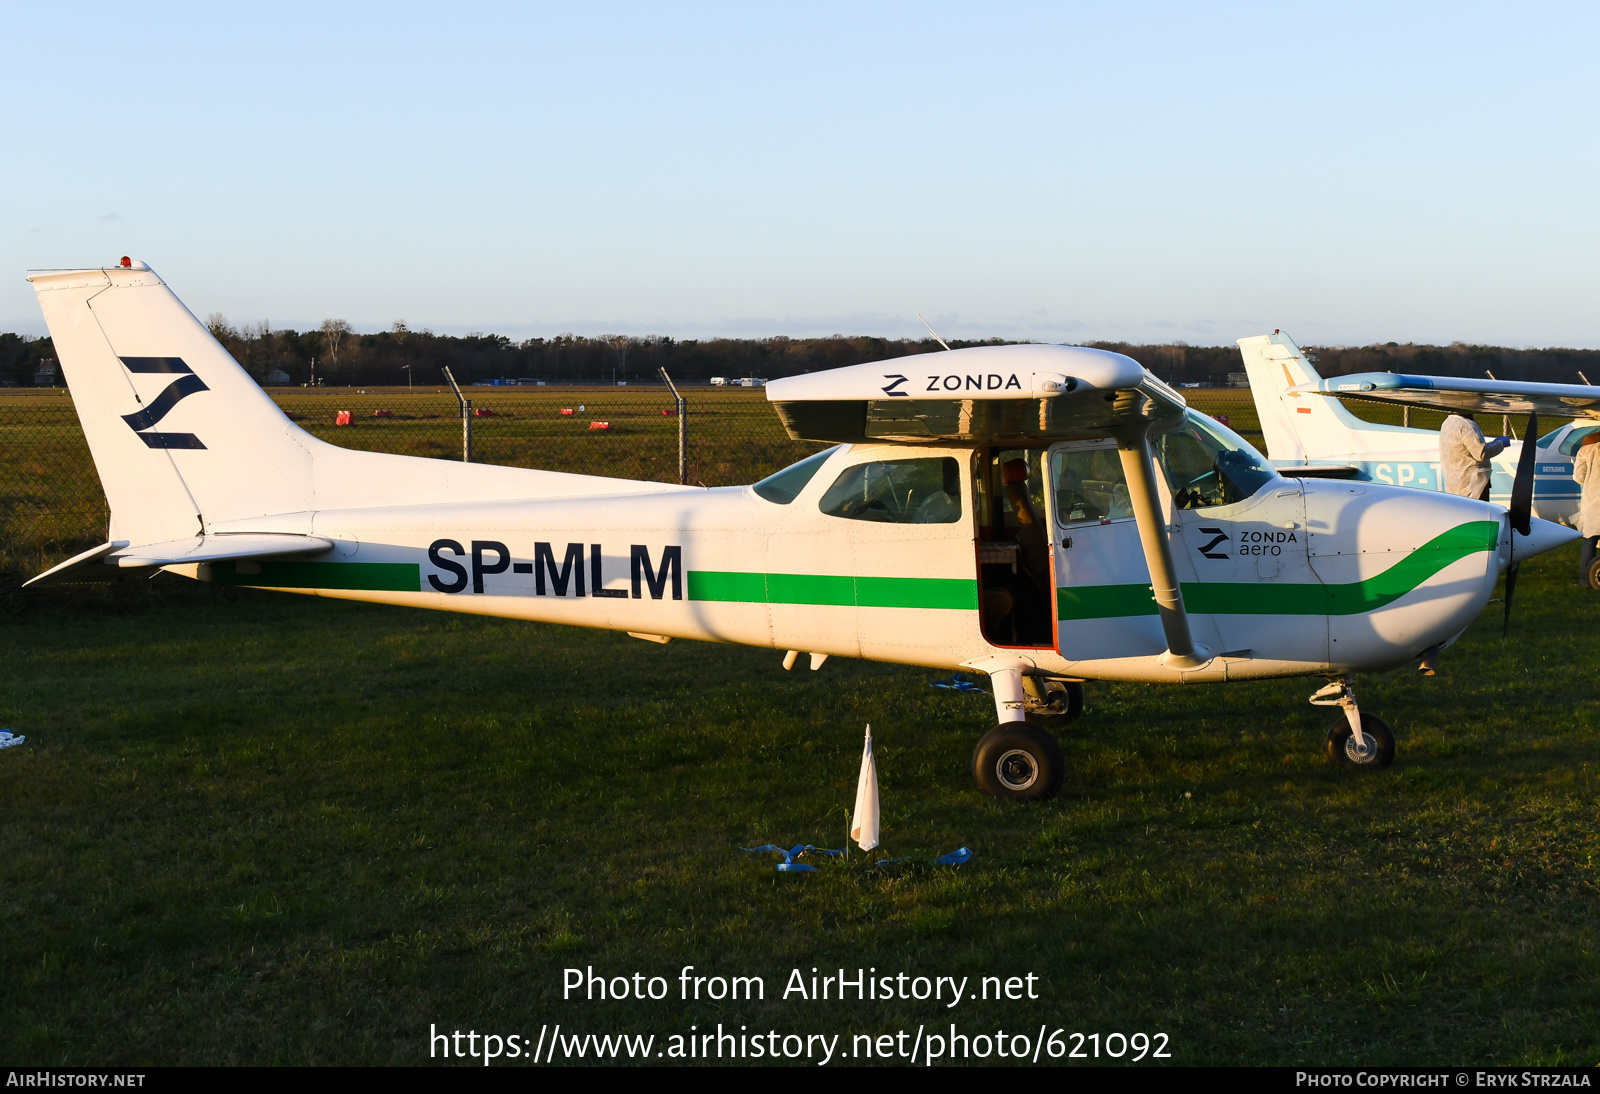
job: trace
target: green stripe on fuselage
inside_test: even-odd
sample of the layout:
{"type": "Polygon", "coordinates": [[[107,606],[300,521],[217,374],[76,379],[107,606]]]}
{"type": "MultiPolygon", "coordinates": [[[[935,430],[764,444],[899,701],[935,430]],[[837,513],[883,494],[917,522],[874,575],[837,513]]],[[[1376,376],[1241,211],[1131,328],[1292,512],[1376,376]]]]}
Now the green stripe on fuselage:
{"type": "MultiPolygon", "coordinates": [[[[1463,523],[1416,549],[1387,570],[1363,581],[1337,585],[1272,582],[1184,583],[1183,594],[1187,610],[1196,614],[1349,615],[1377,610],[1407,594],[1452,563],[1477,552],[1495,550],[1501,525],[1493,520],[1463,523]]],[[[949,610],[977,610],[977,582],[971,579],[795,574],[689,570],[686,575],[689,601],[825,605],[949,610]]],[[[212,563],[212,578],[217,584],[275,588],[412,592],[421,591],[420,565],[413,563],[342,563],[264,560],[212,563]],[[240,572],[244,566],[260,572],[240,572]]],[[[1157,610],[1149,584],[1063,587],[1057,590],[1059,618],[1066,620],[1155,615],[1157,610]]]]}
{"type": "Polygon", "coordinates": [[[916,578],[833,575],[774,574],[690,570],[687,575],[687,597],[692,601],[704,601],[965,610],[977,610],[977,581],[970,579],[916,578]]]}
{"type": "MultiPolygon", "coordinates": [[[[1472,554],[1496,549],[1500,526],[1496,521],[1476,521],[1457,526],[1416,549],[1384,572],[1364,580],[1343,584],[1256,582],[1182,583],[1185,610],[1195,614],[1232,615],[1353,615],[1378,610],[1409,593],[1449,565],[1472,554]]],[[[1149,584],[1063,587],[1057,590],[1060,619],[1074,620],[1158,614],[1149,584]]]]}
{"type": "Polygon", "coordinates": [[[218,584],[257,587],[376,591],[419,592],[421,587],[420,566],[415,563],[335,563],[292,561],[261,561],[257,562],[226,562],[212,564],[212,580],[218,584]],[[260,572],[240,572],[240,566],[257,568],[260,572]]]}

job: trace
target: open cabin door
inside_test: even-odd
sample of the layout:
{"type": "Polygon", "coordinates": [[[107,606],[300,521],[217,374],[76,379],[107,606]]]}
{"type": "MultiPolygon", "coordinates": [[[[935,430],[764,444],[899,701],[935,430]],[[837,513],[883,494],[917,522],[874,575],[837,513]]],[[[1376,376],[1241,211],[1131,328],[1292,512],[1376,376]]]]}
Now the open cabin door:
{"type": "Polygon", "coordinates": [[[1124,475],[1115,443],[1107,438],[1059,443],[1048,450],[1045,462],[1047,504],[1052,541],[1057,649],[1068,661],[1159,655],[1166,647],[1124,475]]]}

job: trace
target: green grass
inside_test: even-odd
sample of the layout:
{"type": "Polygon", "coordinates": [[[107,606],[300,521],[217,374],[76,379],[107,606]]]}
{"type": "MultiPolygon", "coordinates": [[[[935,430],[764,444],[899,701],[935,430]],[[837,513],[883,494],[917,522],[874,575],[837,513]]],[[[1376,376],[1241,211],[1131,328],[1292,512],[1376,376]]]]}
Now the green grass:
{"type": "Polygon", "coordinates": [[[818,673],[781,671],[778,653],[680,642],[662,648],[618,635],[247,592],[151,594],[0,616],[1,721],[30,740],[0,754],[0,1057],[14,1064],[409,1063],[427,1059],[429,1025],[536,1036],[545,1022],[572,1032],[679,1032],[716,1025],[852,1035],[956,1021],[964,1030],[1166,1031],[1177,1062],[1594,1064],[1600,1056],[1596,1003],[1600,756],[1596,600],[1573,589],[1570,549],[1525,567],[1511,645],[1502,653],[1496,604],[1444,658],[1434,680],[1404,672],[1359,681],[1362,703],[1396,726],[1400,759],[1388,773],[1333,772],[1320,757],[1329,714],[1304,703],[1316,680],[1175,689],[1091,684],[1084,718],[1061,732],[1070,772],[1056,801],[1019,807],[980,797],[967,770],[972,744],[993,718],[987,700],[927,688],[933,672],[833,659],[818,673]],[[737,849],[759,842],[841,844],[865,722],[873,723],[884,796],[884,855],[930,855],[971,846],[968,866],[867,873],[865,855],[795,877],[737,849]],[[777,1000],[790,969],[845,967],[934,975],[1039,975],[1038,1002],[804,1004],[777,1000]],[[766,1004],[562,1003],[561,969],[676,977],[680,966],[767,978],[766,1004]]]}

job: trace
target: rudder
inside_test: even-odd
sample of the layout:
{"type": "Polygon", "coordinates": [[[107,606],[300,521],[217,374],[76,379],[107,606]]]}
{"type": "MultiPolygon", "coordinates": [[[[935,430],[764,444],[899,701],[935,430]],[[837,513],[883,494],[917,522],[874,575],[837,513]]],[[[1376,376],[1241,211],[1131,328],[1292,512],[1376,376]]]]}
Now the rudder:
{"type": "Polygon", "coordinates": [[[141,544],[196,535],[216,521],[305,510],[311,497],[311,456],[297,429],[155,273],[142,265],[30,274],[111,510],[111,537],[141,544]]]}
{"type": "Polygon", "coordinates": [[[1317,372],[1290,337],[1276,330],[1273,334],[1242,338],[1238,342],[1267,447],[1267,458],[1275,463],[1296,463],[1343,455],[1353,450],[1352,432],[1371,427],[1351,414],[1338,400],[1319,395],[1289,392],[1288,387],[1321,379],[1317,372]]]}

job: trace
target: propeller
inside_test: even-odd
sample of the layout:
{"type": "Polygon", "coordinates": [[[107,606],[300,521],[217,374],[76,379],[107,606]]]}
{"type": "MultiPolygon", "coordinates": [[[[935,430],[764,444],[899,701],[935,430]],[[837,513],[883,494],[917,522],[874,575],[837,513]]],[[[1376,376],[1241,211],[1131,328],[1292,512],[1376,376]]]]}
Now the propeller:
{"type": "Polygon", "coordinates": [[[1537,455],[1537,411],[1530,414],[1515,475],[1508,512],[1508,522],[1513,533],[1510,537],[1510,559],[1506,575],[1502,640],[1503,647],[1508,634],[1514,593],[1519,568],[1515,552],[1516,535],[1528,536],[1531,530],[1531,514],[1537,455]]]}

